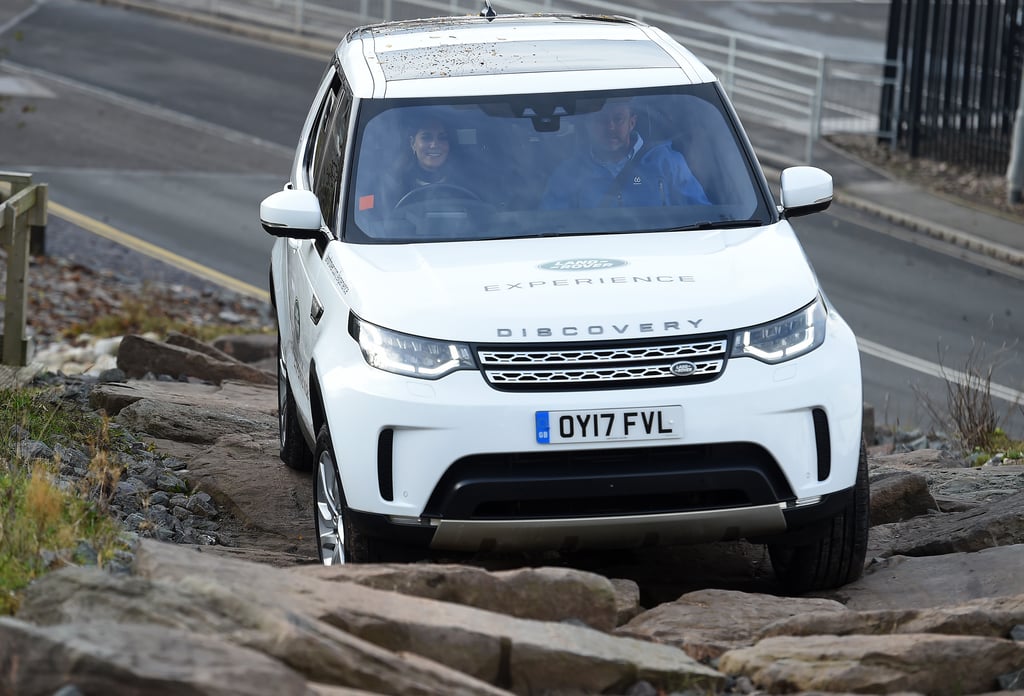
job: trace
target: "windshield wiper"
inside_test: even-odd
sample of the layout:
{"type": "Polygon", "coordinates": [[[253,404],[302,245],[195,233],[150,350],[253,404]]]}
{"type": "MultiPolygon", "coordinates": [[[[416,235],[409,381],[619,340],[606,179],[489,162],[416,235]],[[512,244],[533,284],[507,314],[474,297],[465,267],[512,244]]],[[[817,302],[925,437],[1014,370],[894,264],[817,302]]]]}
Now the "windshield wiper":
{"type": "Polygon", "coordinates": [[[755,226],[761,226],[767,224],[762,219],[751,219],[739,220],[734,219],[730,220],[725,220],[713,221],[707,220],[676,228],[677,231],[705,230],[739,228],[755,226]]]}

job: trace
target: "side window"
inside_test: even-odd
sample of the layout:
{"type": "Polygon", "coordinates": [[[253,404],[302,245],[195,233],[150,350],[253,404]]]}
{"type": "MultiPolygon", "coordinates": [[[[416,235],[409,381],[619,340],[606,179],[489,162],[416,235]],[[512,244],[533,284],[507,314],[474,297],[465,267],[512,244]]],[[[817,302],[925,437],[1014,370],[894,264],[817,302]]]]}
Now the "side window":
{"type": "Polygon", "coordinates": [[[326,97],[318,120],[311,164],[311,175],[312,189],[319,200],[322,214],[329,228],[334,229],[337,217],[344,154],[347,137],[347,130],[352,101],[351,94],[341,78],[336,76],[326,97]]]}

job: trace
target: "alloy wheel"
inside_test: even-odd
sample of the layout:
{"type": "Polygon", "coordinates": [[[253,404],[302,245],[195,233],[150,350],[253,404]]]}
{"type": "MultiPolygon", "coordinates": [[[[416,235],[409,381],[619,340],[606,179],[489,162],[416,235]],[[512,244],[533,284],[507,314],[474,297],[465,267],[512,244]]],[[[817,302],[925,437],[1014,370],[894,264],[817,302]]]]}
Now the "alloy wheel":
{"type": "Polygon", "coordinates": [[[317,462],[316,479],[316,518],[319,554],[323,565],[335,565],[345,563],[345,538],[343,520],[343,503],[341,499],[336,470],[330,452],[324,451],[317,462]]]}

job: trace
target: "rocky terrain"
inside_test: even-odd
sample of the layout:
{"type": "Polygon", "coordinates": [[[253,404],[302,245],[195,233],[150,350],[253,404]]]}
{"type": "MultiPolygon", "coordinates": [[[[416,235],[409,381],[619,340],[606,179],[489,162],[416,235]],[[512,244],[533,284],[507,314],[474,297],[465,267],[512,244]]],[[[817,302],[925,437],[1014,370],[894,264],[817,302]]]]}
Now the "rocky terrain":
{"type": "MultiPolygon", "coordinates": [[[[103,569],[88,565],[63,567],[34,582],[16,616],[0,619],[0,694],[52,694],[71,685],[81,694],[457,694],[884,693],[971,694],[1024,689],[1024,464],[999,462],[974,467],[947,451],[929,449],[870,458],[873,529],[865,577],[834,592],[799,598],[779,596],[763,549],[742,543],[583,556],[436,558],[431,563],[323,568],[312,560],[311,479],[288,470],[277,461],[273,336],[227,337],[207,345],[176,333],[163,342],[131,334],[116,344],[113,365],[96,375],[43,377],[71,402],[102,411],[141,444],[125,454],[125,474],[109,507],[137,538],[132,553],[103,569]]],[[[62,476],[76,478],[85,452],[61,451],[62,476]]],[[[21,452],[47,457],[46,443],[20,441],[21,452]]]]}
{"type": "MultiPolygon", "coordinates": [[[[431,559],[430,563],[322,568],[312,556],[311,479],[286,469],[277,459],[274,337],[264,302],[223,292],[195,278],[86,238],[57,222],[48,241],[51,257],[33,259],[30,329],[45,373],[35,378],[70,405],[102,411],[132,444],[122,456],[123,475],[105,504],[135,541],[131,551],[103,567],[71,564],[34,582],[16,616],[0,619],[0,694],[499,694],[915,693],[928,694],[1024,693],[1024,466],[1010,461],[968,462],[942,442],[919,438],[914,451],[871,455],[872,527],[865,576],[838,591],[799,598],[781,596],[763,548],[740,542],[613,553],[431,559]],[[188,325],[222,324],[229,335],[205,344],[178,332],[165,338],[138,334],[106,340],[62,338],[62,328],[123,310],[127,299],[142,293],[188,325]]],[[[86,475],[89,448],[59,447],[11,433],[22,458],[60,458],[62,479],[70,483],[86,475]]]]}

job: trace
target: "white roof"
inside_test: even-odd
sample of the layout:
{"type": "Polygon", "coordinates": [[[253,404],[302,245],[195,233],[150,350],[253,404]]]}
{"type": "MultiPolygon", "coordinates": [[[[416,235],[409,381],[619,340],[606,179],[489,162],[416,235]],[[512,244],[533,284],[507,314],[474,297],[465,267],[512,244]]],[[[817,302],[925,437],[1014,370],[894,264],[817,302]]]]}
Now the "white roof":
{"type": "MultiPolygon", "coordinates": [[[[511,82],[521,83],[528,75],[537,91],[547,91],[554,73],[599,73],[619,84],[600,83],[602,87],[629,86],[632,77],[639,87],[647,83],[664,84],[668,73],[675,84],[713,81],[714,77],[701,62],[664,33],[631,19],[619,17],[570,15],[501,15],[490,21],[483,17],[464,16],[383,23],[354,29],[338,47],[339,60],[358,52],[363,56],[371,73],[387,83],[387,96],[409,96],[438,89],[437,79],[454,78],[453,83],[473,84],[472,92],[485,91],[480,80],[519,76],[511,82]],[[356,41],[363,45],[359,51],[349,51],[356,41]],[[401,82],[409,83],[395,90],[401,82]]],[[[558,80],[564,91],[565,82],[558,80]]]]}

